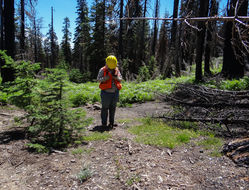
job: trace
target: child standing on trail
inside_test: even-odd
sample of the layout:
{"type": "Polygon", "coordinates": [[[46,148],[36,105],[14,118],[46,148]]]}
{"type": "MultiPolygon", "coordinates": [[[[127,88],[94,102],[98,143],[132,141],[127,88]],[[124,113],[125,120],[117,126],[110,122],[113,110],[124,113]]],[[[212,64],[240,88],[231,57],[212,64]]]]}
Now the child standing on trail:
{"type": "Polygon", "coordinates": [[[108,113],[109,111],[109,128],[113,128],[114,124],[114,121],[116,106],[119,99],[119,91],[122,87],[121,83],[122,77],[120,72],[117,66],[117,60],[115,56],[111,55],[106,58],[106,65],[100,69],[98,74],[97,79],[100,82],[99,87],[101,90],[101,105],[102,103],[101,114],[102,126],[106,128],[107,127],[107,123],[108,113]]]}

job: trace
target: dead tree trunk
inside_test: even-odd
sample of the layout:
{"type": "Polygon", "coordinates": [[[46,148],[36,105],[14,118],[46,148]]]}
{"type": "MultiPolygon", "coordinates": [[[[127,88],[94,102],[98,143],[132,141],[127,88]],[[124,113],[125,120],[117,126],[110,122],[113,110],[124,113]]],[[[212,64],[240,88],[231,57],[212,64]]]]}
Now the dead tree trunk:
{"type": "MultiPolygon", "coordinates": [[[[225,40],[223,54],[223,65],[222,72],[225,77],[230,78],[240,78],[244,76],[244,71],[243,54],[240,48],[241,44],[242,43],[237,43],[241,41],[239,37],[239,31],[236,30],[236,27],[235,22],[230,21],[226,23],[225,30],[225,40]]],[[[228,12],[228,16],[246,16],[247,14],[248,0],[231,0],[228,12]]]]}
{"type": "MultiPolygon", "coordinates": [[[[14,0],[5,0],[4,3],[4,43],[5,41],[4,49],[8,50],[7,51],[7,55],[12,57],[14,60],[15,50],[15,34],[14,15],[14,0]]],[[[14,70],[10,68],[2,68],[1,72],[2,76],[2,81],[3,83],[11,81],[14,81],[15,77],[14,76],[14,70]]]]}
{"type": "MultiPolygon", "coordinates": [[[[197,82],[202,81],[202,60],[204,45],[205,36],[206,28],[205,23],[201,22],[198,23],[198,27],[199,31],[197,33],[196,58],[196,66],[195,79],[197,82]]],[[[209,2],[209,0],[202,0],[201,2],[200,0],[199,17],[203,17],[207,16],[208,12],[209,2]]]]}

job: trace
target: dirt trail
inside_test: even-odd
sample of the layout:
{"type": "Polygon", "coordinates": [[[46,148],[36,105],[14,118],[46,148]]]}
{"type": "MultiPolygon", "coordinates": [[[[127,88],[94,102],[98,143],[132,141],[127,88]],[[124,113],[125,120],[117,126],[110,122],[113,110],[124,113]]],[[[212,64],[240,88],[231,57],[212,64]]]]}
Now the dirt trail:
{"type": "MultiPolygon", "coordinates": [[[[0,109],[0,189],[7,190],[51,189],[66,190],[70,189],[97,190],[146,189],[151,190],[158,189],[218,189],[222,190],[227,189],[249,189],[248,168],[236,166],[231,160],[224,156],[220,157],[210,157],[207,151],[198,146],[192,142],[187,145],[170,150],[166,148],[159,148],[151,146],[139,144],[134,141],[134,136],[127,132],[127,127],[136,124],[135,118],[142,117],[153,114],[157,114],[168,110],[168,106],[161,102],[149,102],[142,104],[136,104],[131,108],[118,108],[116,116],[119,126],[110,131],[112,138],[106,141],[95,141],[78,147],[86,151],[82,154],[73,155],[72,152],[75,148],[71,148],[66,152],[56,151],[49,155],[43,154],[34,154],[27,152],[25,146],[26,140],[24,135],[20,130],[13,133],[6,133],[9,129],[8,127],[16,114],[22,114],[22,111],[0,109]],[[78,182],[76,175],[85,167],[89,168],[92,174],[91,178],[83,183],[78,182]]],[[[90,107],[87,111],[88,116],[94,117],[94,121],[92,125],[87,128],[90,130],[100,123],[100,110],[95,110],[90,107]]]]}

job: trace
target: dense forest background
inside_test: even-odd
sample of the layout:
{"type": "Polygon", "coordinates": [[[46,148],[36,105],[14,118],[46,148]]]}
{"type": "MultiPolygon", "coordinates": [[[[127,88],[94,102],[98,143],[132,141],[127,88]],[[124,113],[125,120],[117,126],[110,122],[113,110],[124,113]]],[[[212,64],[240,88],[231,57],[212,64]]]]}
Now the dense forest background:
{"type": "MultiPolygon", "coordinates": [[[[106,56],[113,53],[118,59],[121,71],[125,80],[129,81],[140,78],[141,81],[157,78],[165,78],[173,76],[179,76],[192,65],[196,65],[195,75],[197,81],[202,81],[204,76],[210,76],[213,58],[223,57],[222,70],[221,74],[226,78],[239,78],[243,77],[248,66],[249,55],[248,14],[248,0],[228,0],[225,15],[218,15],[219,5],[219,0],[174,0],[173,13],[165,13],[165,19],[152,19],[145,19],[148,14],[148,7],[152,6],[149,0],[95,0],[90,8],[85,0],[77,0],[76,12],[77,16],[74,34],[70,33],[70,21],[68,17],[64,17],[63,38],[59,45],[53,24],[58,19],[53,17],[53,7],[51,7],[51,22],[47,34],[41,34],[42,20],[36,16],[36,5],[39,0],[0,0],[0,36],[0,49],[5,51],[15,60],[28,60],[33,63],[37,62],[41,63],[41,72],[46,68],[53,68],[57,67],[64,68],[70,73],[74,82],[82,82],[91,81],[95,79],[100,68],[104,65],[106,56]]],[[[5,63],[1,59],[1,70],[2,82],[14,81],[14,69],[3,67],[5,63]]],[[[158,18],[160,5],[163,1],[155,0],[154,18],[158,18]]]]}

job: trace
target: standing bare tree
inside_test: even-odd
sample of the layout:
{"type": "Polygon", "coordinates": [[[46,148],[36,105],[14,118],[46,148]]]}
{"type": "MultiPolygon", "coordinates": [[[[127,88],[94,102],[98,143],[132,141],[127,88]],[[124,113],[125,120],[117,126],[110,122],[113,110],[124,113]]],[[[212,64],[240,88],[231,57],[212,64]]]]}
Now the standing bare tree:
{"type": "Polygon", "coordinates": [[[20,43],[20,50],[22,54],[25,52],[25,11],[24,13],[25,9],[25,5],[24,0],[22,0],[20,1],[21,5],[21,28],[20,43]]]}
{"type": "MultiPolygon", "coordinates": [[[[152,41],[151,52],[152,56],[155,56],[156,46],[157,42],[158,30],[158,20],[155,20],[154,23],[153,36],[152,41]]],[[[155,18],[157,18],[159,14],[159,0],[156,0],[155,7],[155,18]]]]}
{"type": "MultiPolygon", "coordinates": [[[[245,66],[243,62],[244,58],[248,56],[248,52],[244,50],[243,45],[244,44],[243,39],[248,40],[248,34],[245,34],[245,37],[242,37],[242,34],[240,29],[239,28],[239,23],[235,23],[235,22],[230,21],[226,23],[225,30],[225,40],[223,54],[223,65],[222,72],[225,77],[230,78],[239,78],[244,76],[244,70],[245,66]]],[[[228,8],[228,16],[247,16],[248,6],[248,0],[231,0],[229,5],[228,8]]]]}
{"type": "Polygon", "coordinates": [[[2,51],[4,47],[3,43],[4,44],[3,38],[4,40],[3,36],[4,34],[3,19],[3,0],[0,0],[0,36],[1,34],[0,41],[0,48],[2,51]]]}
{"type": "MultiPolygon", "coordinates": [[[[4,48],[7,52],[7,55],[11,56],[14,60],[15,52],[15,34],[14,15],[14,0],[5,0],[4,3],[4,10],[3,14],[4,20],[4,48]]],[[[1,72],[2,78],[2,82],[4,83],[9,81],[13,81],[15,78],[13,69],[9,68],[2,68],[1,72]]]]}
{"type": "MultiPolygon", "coordinates": [[[[141,42],[140,40],[141,46],[141,48],[144,48],[145,46],[145,36],[146,24],[146,20],[143,20],[142,23],[141,38],[141,42]]],[[[144,4],[143,17],[146,17],[147,7],[147,5],[148,1],[146,0],[144,2],[144,4]]],[[[145,51],[140,51],[140,60],[144,60],[145,58],[145,51]]]]}
{"type": "Polygon", "coordinates": [[[123,11],[124,1],[122,0],[120,0],[120,14],[119,16],[120,20],[119,35],[119,54],[121,59],[123,59],[123,20],[120,19],[123,17],[123,11]]]}
{"type": "Polygon", "coordinates": [[[71,42],[71,33],[69,29],[70,29],[70,21],[68,17],[65,17],[64,19],[62,33],[63,31],[63,38],[61,44],[61,48],[63,53],[64,59],[67,64],[71,65],[72,56],[70,55],[72,54],[71,51],[70,40],[71,42]]]}
{"type": "MultiPolygon", "coordinates": [[[[180,68],[178,56],[178,51],[176,39],[177,37],[177,21],[173,20],[172,24],[171,33],[171,45],[170,43],[171,51],[172,55],[173,53],[172,60],[173,58],[172,62],[175,67],[176,75],[176,76],[180,76],[180,68]]],[[[178,16],[178,10],[179,4],[179,0],[174,0],[174,1],[173,18],[177,18],[178,16]]]]}
{"type": "MultiPolygon", "coordinates": [[[[211,74],[210,67],[210,63],[211,49],[215,47],[214,46],[213,39],[216,26],[216,21],[212,21],[214,22],[208,22],[207,26],[206,37],[205,55],[204,73],[205,75],[209,75],[211,74]]],[[[218,4],[216,0],[211,0],[210,4],[209,15],[210,17],[218,14],[218,4]]]]}
{"type": "MultiPolygon", "coordinates": [[[[159,38],[158,48],[157,55],[157,61],[159,64],[159,69],[164,76],[167,76],[167,73],[165,71],[165,65],[167,58],[168,50],[169,40],[168,32],[167,32],[169,29],[169,22],[165,20],[164,20],[161,25],[160,29],[159,38]]],[[[164,16],[167,17],[167,14],[164,16]]]]}
{"type": "MultiPolygon", "coordinates": [[[[204,45],[205,37],[206,27],[204,22],[200,22],[198,23],[198,27],[199,31],[197,32],[197,36],[196,53],[196,66],[195,79],[197,82],[202,81],[202,60],[204,45]]],[[[199,12],[198,16],[201,17],[207,17],[208,13],[209,4],[209,0],[200,0],[200,5],[199,12]]]]}

